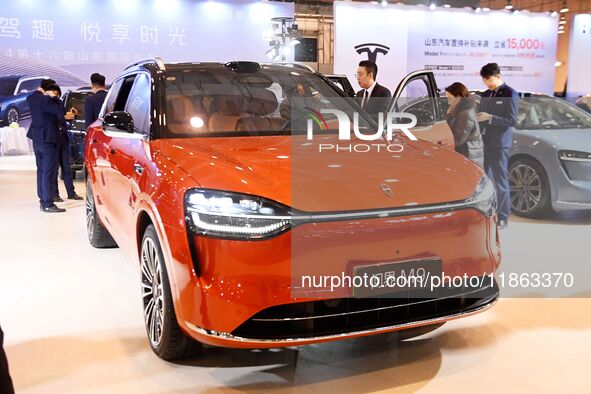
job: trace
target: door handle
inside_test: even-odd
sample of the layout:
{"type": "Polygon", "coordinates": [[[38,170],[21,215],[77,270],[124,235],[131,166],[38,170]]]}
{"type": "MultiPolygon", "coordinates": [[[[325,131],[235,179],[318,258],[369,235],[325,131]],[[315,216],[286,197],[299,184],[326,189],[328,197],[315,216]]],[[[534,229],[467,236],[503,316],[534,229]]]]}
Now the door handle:
{"type": "Polygon", "coordinates": [[[142,166],[139,164],[135,163],[134,166],[134,170],[138,175],[142,175],[144,170],[143,166],[142,166]]]}

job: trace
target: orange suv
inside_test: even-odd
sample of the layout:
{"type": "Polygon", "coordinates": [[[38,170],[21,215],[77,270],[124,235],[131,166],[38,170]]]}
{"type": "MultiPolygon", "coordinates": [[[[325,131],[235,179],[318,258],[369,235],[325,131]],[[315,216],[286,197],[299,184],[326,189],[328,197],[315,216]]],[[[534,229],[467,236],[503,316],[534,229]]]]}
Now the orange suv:
{"type": "Polygon", "coordinates": [[[397,132],[393,140],[368,141],[361,134],[343,142],[329,108],[358,113],[354,125],[363,134],[378,125],[322,75],[298,65],[257,64],[252,62],[163,64],[158,58],[130,65],[111,87],[98,120],[88,130],[85,149],[87,192],[86,214],[89,243],[98,248],[120,246],[141,271],[141,292],[147,334],[155,354],[169,360],[190,354],[202,343],[223,347],[256,348],[300,345],[402,330],[414,336],[437,327],[449,320],[483,311],[494,304],[499,292],[493,275],[500,261],[493,186],[477,166],[445,147],[424,141],[414,141],[397,132]]]}

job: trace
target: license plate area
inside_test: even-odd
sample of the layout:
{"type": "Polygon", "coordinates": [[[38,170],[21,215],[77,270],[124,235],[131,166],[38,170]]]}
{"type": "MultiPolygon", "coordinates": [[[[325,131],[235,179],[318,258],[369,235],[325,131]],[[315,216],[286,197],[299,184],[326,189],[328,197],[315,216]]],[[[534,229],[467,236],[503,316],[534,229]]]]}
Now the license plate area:
{"type": "Polygon", "coordinates": [[[393,262],[382,262],[374,264],[369,264],[353,263],[353,278],[364,278],[364,281],[358,280],[359,283],[363,282],[363,286],[353,286],[353,296],[357,298],[386,297],[408,297],[411,293],[422,298],[431,298],[435,295],[430,293],[431,278],[435,276],[441,277],[442,273],[442,260],[438,258],[421,259],[393,262]]]}

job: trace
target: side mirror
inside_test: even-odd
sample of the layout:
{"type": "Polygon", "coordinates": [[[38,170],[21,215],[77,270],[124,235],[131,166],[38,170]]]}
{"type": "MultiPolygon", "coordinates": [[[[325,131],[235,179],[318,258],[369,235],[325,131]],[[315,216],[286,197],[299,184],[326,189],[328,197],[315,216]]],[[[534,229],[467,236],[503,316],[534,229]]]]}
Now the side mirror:
{"type": "Polygon", "coordinates": [[[103,126],[117,129],[129,133],[133,133],[135,129],[133,119],[131,115],[127,112],[123,111],[115,111],[117,112],[112,112],[105,115],[103,121],[103,126]]]}
{"type": "Polygon", "coordinates": [[[417,124],[416,127],[426,127],[434,125],[435,119],[434,114],[430,111],[425,110],[423,109],[415,108],[413,109],[408,109],[406,112],[410,113],[416,116],[417,120],[417,124]]]}

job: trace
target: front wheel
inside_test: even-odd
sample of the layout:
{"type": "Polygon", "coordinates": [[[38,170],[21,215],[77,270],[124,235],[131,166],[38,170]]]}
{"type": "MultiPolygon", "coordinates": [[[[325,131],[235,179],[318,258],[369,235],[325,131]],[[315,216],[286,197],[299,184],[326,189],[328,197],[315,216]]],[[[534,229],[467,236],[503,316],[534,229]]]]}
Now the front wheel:
{"type": "Polygon", "coordinates": [[[117,247],[116,243],[108,231],[100,221],[97,213],[90,179],[87,180],[86,201],[86,214],[87,234],[89,242],[94,248],[108,248],[117,247]]]}
{"type": "Polygon", "coordinates": [[[512,210],[516,215],[528,218],[534,218],[541,217],[549,213],[551,209],[550,204],[550,189],[548,180],[545,171],[539,163],[529,158],[519,158],[512,162],[509,169],[509,177],[511,206],[512,210]]]}
{"type": "Polygon", "coordinates": [[[12,124],[13,123],[18,123],[20,116],[18,109],[15,107],[10,107],[7,111],[7,115],[6,115],[8,126],[12,124]]]}
{"type": "Polygon", "coordinates": [[[200,344],[183,333],[178,324],[174,307],[166,268],[161,247],[157,234],[153,225],[148,225],[142,240],[140,255],[142,296],[145,326],[151,347],[155,354],[166,360],[174,360],[195,354],[200,348],[200,344]]]}

